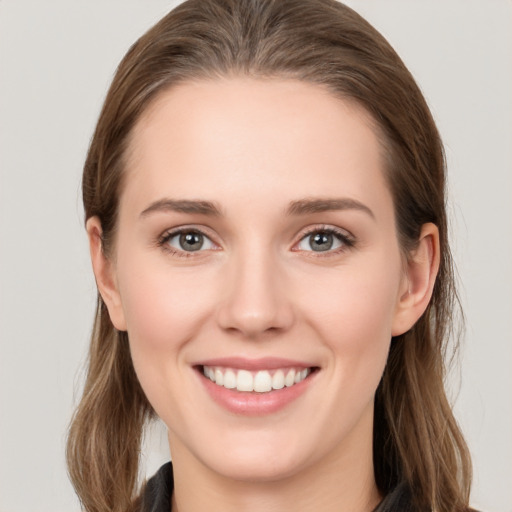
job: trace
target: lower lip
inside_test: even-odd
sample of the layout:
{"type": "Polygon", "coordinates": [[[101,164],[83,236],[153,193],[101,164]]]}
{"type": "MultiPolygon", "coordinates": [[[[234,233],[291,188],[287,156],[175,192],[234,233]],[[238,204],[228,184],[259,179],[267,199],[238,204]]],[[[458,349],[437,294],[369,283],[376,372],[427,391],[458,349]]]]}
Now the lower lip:
{"type": "Polygon", "coordinates": [[[256,416],[270,414],[280,411],[304,394],[316,376],[317,371],[310,373],[307,378],[297,384],[277,390],[262,393],[252,392],[242,392],[230,389],[217,385],[203,375],[202,371],[198,370],[199,377],[207,391],[215,402],[232,413],[249,416],[256,416]]]}

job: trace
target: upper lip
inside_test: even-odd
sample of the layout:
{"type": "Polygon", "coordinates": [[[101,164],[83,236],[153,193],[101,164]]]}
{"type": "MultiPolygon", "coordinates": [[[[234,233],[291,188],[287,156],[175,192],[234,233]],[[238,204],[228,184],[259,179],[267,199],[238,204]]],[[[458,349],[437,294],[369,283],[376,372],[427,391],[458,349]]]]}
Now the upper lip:
{"type": "Polygon", "coordinates": [[[268,357],[251,359],[242,357],[224,357],[222,358],[216,358],[198,361],[194,366],[223,367],[237,369],[242,369],[251,371],[276,369],[292,367],[295,368],[310,368],[315,366],[306,362],[284,358],[268,357]]]}

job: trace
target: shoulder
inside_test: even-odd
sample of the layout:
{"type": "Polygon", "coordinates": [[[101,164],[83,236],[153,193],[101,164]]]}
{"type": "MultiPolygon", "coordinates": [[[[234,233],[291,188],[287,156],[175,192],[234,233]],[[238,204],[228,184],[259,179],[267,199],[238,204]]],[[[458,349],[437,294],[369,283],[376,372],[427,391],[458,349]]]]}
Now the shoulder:
{"type": "Polygon", "coordinates": [[[173,477],[172,463],[168,462],[161,467],[158,471],[144,486],[140,497],[140,512],[168,512],[170,509],[171,498],[174,486],[173,477]]]}
{"type": "MultiPolygon", "coordinates": [[[[170,508],[171,498],[174,486],[172,463],[168,462],[162,466],[154,476],[148,480],[143,489],[139,499],[140,504],[139,509],[140,512],[169,512],[170,508]]],[[[391,492],[386,496],[373,512],[423,512],[414,507],[412,493],[409,486],[406,482],[402,482],[391,492]]],[[[468,509],[468,512],[480,512],[474,509],[468,509]]]]}

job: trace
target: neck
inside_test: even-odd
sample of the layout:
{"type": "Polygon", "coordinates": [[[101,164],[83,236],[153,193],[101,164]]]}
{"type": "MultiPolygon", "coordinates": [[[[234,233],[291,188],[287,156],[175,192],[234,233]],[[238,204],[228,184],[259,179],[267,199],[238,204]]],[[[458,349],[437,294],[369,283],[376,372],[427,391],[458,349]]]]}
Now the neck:
{"type": "Polygon", "coordinates": [[[172,512],[196,512],[206,510],[214,512],[237,512],[241,510],[245,512],[294,512],[298,510],[302,512],[349,512],[370,512],[377,506],[381,498],[374,479],[371,436],[370,430],[370,440],[361,444],[361,440],[348,439],[344,449],[335,450],[320,461],[279,480],[261,481],[236,480],[219,474],[194,457],[181,444],[171,443],[171,450],[173,458],[175,488],[172,500],[172,512]]]}

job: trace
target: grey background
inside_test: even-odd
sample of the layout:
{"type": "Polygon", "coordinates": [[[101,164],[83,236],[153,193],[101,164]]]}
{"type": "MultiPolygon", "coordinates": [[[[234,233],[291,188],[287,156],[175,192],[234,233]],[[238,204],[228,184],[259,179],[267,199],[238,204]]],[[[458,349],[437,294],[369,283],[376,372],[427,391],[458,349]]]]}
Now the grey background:
{"type": "MultiPolygon", "coordinates": [[[[0,512],[52,511],[79,511],[79,506],[67,477],[64,461],[65,431],[83,378],[79,366],[85,361],[95,296],[83,226],[79,183],[83,160],[103,98],[116,65],[132,42],[175,4],[164,0],[55,0],[47,2],[23,0],[0,0],[0,512]]],[[[354,0],[348,3],[384,33],[411,69],[427,97],[445,141],[450,173],[450,206],[455,256],[463,286],[461,293],[467,317],[467,333],[460,368],[450,380],[456,411],[473,453],[475,469],[474,505],[491,512],[512,511],[512,32],[512,4],[510,0],[354,0]]],[[[163,428],[157,425],[147,439],[146,471],[151,474],[168,456],[163,428]]]]}

